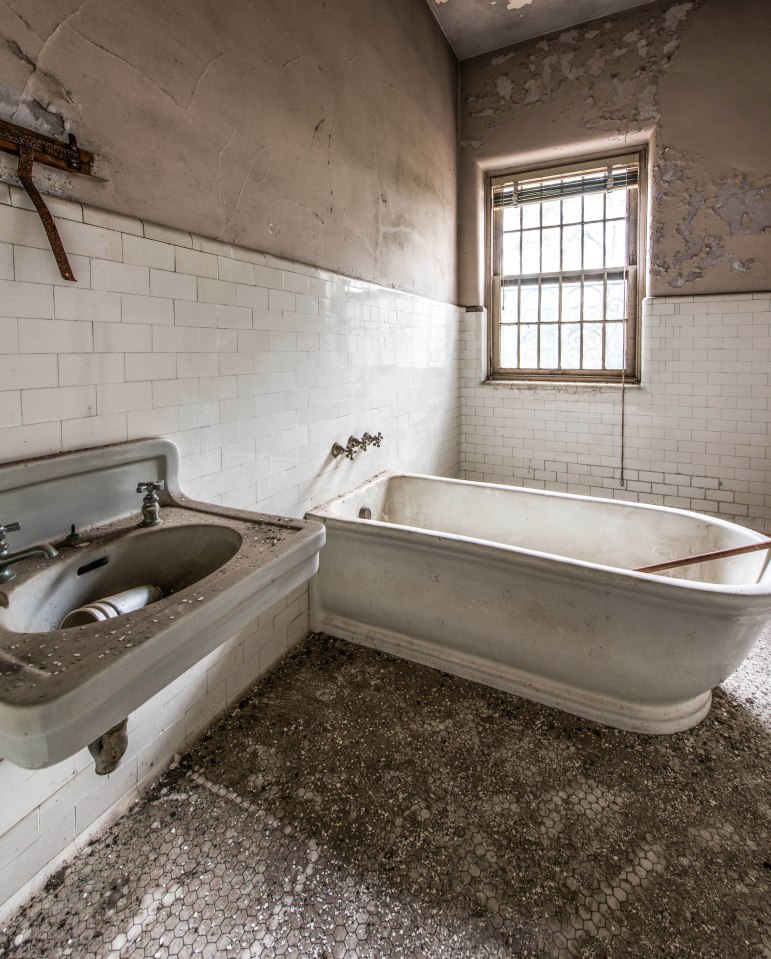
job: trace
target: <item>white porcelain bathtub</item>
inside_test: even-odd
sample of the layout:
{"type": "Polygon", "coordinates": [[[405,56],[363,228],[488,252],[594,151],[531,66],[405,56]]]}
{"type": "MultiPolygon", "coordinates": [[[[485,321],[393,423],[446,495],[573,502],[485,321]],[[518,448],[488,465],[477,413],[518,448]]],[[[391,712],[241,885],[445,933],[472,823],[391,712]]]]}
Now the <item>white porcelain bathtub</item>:
{"type": "Polygon", "coordinates": [[[757,552],[653,575],[634,572],[634,568],[688,555],[753,543],[765,537],[737,525],[687,511],[594,498],[408,474],[385,474],[307,515],[326,524],[327,537],[318,575],[311,582],[312,627],[482,682],[611,726],[647,733],[671,733],[692,727],[710,711],[711,690],[738,667],[771,620],[771,569],[768,552],[757,552]],[[359,518],[360,511],[369,509],[372,519],[359,518]]]}

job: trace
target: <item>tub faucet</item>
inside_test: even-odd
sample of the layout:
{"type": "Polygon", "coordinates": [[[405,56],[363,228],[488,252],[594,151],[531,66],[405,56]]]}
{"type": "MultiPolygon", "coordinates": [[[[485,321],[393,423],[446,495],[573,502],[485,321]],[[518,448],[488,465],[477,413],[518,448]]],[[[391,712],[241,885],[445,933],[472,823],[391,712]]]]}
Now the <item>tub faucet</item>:
{"type": "Polygon", "coordinates": [[[340,443],[335,443],[332,448],[331,453],[332,457],[336,458],[344,454],[347,459],[353,460],[359,448],[366,450],[366,444],[354,436],[350,436],[347,444],[344,448],[340,443]]]}
{"type": "Polygon", "coordinates": [[[18,522],[14,522],[0,526],[0,583],[6,583],[14,579],[16,575],[11,566],[26,559],[36,556],[46,557],[51,560],[58,555],[57,550],[46,542],[15,553],[9,551],[6,534],[20,530],[21,526],[18,522]]]}

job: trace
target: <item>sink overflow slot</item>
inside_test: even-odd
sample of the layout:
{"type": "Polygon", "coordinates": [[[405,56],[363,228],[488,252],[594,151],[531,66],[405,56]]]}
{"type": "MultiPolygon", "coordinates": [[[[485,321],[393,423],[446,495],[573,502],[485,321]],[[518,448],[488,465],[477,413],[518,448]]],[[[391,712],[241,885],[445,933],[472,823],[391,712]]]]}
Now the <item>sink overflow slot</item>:
{"type": "Polygon", "coordinates": [[[83,575],[108,563],[108,557],[103,557],[84,565],[77,569],[77,575],[79,576],[83,575]]]}

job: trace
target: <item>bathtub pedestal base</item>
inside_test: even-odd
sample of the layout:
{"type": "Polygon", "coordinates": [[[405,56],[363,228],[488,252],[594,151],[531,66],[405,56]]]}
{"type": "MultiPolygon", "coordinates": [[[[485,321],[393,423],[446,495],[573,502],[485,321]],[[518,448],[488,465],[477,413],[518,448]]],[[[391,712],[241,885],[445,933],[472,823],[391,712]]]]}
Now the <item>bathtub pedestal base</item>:
{"type": "Polygon", "coordinates": [[[499,689],[604,725],[628,731],[647,734],[671,734],[687,730],[699,723],[710,711],[712,698],[711,690],[681,703],[662,705],[646,705],[607,698],[526,674],[510,666],[496,664],[435,644],[379,628],[373,628],[335,616],[327,616],[312,622],[313,629],[408,660],[499,689]]]}

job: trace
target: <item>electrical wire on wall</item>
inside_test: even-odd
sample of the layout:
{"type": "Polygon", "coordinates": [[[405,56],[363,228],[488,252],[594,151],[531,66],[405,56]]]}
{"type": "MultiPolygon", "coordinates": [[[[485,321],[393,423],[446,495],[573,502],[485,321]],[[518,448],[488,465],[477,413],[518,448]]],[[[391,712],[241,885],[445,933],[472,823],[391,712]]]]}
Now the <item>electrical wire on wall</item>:
{"type": "MultiPolygon", "coordinates": [[[[620,460],[619,485],[624,489],[626,484],[625,472],[626,450],[626,377],[628,354],[629,291],[629,218],[627,215],[627,229],[625,233],[625,246],[623,272],[624,310],[624,329],[622,355],[620,421],[620,460]]],[[[608,186],[612,185],[612,169],[608,168],[608,186]]],[[[627,204],[629,204],[629,196],[627,196],[627,204]]]]}

